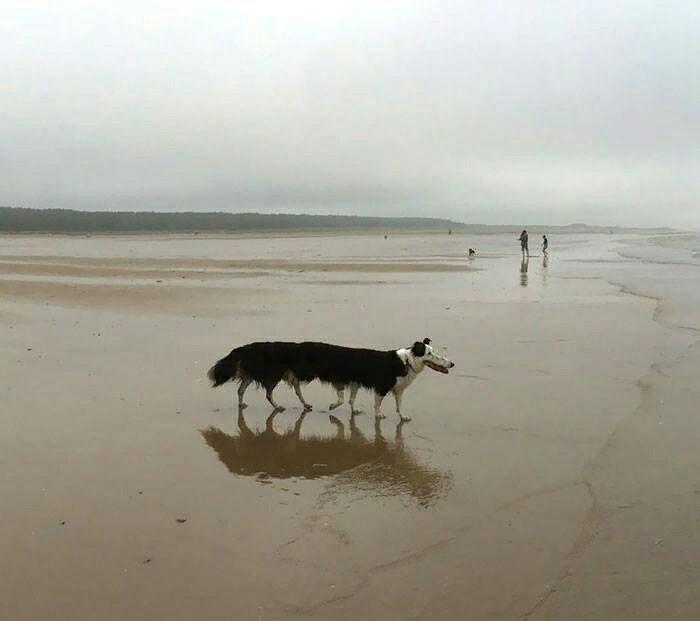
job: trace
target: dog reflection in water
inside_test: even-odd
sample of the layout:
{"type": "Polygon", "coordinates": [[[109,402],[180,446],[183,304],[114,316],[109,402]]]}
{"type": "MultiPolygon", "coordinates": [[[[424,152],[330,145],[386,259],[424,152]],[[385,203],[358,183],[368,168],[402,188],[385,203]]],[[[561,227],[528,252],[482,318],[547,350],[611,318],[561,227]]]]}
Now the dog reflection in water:
{"type": "Polygon", "coordinates": [[[339,419],[332,415],[328,418],[335,427],[335,434],[327,437],[318,435],[302,436],[301,429],[306,413],[302,413],[292,429],[279,433],[272,428],[276,412],[268,416],[264,431],[254,431],[249,428],[243,415],[243,411],[239,410],[238,421],[239,435],[230,435],[215,427],[209,427],[201,432],[208,445],[212,448],[231,473],[247,476],[261,476],[284,479],[294,477],[311,479],[326,476],[335,476],[334,487],[343,487],[382,496],[400,496],[414,499],[421,506],[428,507],[447,492],[451,483],[451,475],[421,464],[404,445],[401,431],[404,423],[397,424],[394,440],[388,441],[382,436],[379,419],[375,420],[374,437],[371,441],[357,427],[354,415],[350,420],[349,431],[339,419]]]}

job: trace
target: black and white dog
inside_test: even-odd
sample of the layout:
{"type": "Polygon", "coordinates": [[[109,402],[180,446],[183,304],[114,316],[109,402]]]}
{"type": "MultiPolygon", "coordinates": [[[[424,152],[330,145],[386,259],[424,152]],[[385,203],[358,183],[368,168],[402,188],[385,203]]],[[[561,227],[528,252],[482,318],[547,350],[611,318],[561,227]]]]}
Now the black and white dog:
{"type": "Polygon", "coordinates": [[[288,342],[256,342],[232,350],[229,355],[217,362],[207,373],[214,387],[231,380],[240,382],[238,390],[239,408],[245,408],[244,394],[251,382],[266,389],[267,400],[278,411],[285,409],[274,401],[273,390],[281,380],[293,387],[305,410],[309,410],[313,407],[305,401],[301,391],[301,385],[317,379],[324,383],[332,384],[337,393],[337,401],[330,405],[331,410],[344,404],[344,391],[346,387],[350,390],[349,402],[353,414],[359,413],[355,408],[355,398],[360,387],[375,391],[374,409],[376,418],[383,418],[380,412],[382,400],[389,392],[393,393],[396,403],[396,410],[402,420],[411,420],[401,414],[401,401],[403,392],[423,370],[425,366],[445,374],[455,363],[435,353],[429,339],[425,338],[422,342],[415,342],[411,347],[385,351],[345,347],[317,342],[292,343],[288,342]]]}

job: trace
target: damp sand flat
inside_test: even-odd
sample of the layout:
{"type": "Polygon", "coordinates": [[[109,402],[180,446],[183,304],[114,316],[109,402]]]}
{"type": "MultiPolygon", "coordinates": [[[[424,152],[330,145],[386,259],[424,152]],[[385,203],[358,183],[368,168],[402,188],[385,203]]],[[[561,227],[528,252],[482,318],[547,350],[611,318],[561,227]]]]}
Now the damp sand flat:
{"type": "MultiPolygon", "coordinates": [[[[644,264],[634,273],[638,296],[620,291],[618,267],[577,261],[615,256],[616,239],[577,236],[544,265],[540,257],[523,267],[509,237],[465,238],[424,239],[414,236],[237,240],[238,257],[228,240],[180,239],[155,243],[130,239],[8,238],[0,261],[148,271],[149,278],[169,269],[197,270],[197,288],[186,278],[151,285],[125,272],[117,285],[75,273],[0,274],[0,375],[6,380],[0,394],[3,516],[0,618],[15,619],[169,618],[174,619],[380,619],[655,618],[664,615],[695,618],[695,516],[700,508],[692,398],[695,365],[692,331],[676,331],[670,307],[660,311],[660,296],[643,292],[644,264]],[[398,426],[390,399],[383,406],[388,418],[377,425],[369,414],[350,419],[348,406],[329,412],[332,390],[314,383],[304,391],[315,410],[303,416],[292,391],[281,386],[275,396],[290,409],[271,418],[262,393],[249,391],[249,408],[239,417],[232,388],[209,389],[206,368],[236,345],[258,339],[310,339],[382,348],[404,345],[427,335],[458,365],[446,376],[426,371],[405,394],[404,408],[414,421],[398,426]],[[494,253],[443,271],[441,258],[419,260],[432,270],[404,269],[377,286],[376,269],[354,269],[347,279],[334,270],[295,274],[288,266],[409,263],[433,253],[456,257],[471,244],[494,253]],[[263,273],[250,278],[221,278],[221,261],[263,273]]],[[[357,402],[369,413],[372,398],[361,392],[357,402]]],[[[692,327],[693,318],[684,309],[683,324],[692,327]]]]}
{"type": "Polygon", "coordinates": [[[118,274],[123,272],[125,276],[139,275],[139,267],[152,273],[155,266],[163,269],[189,267],[204,268],[261,270],[260,269],[294,272],[419,272],[437,273],[446,272],[468,272],[474,269],[460,261],[451,263],[443,262],[389,261],[363,262],[341,261],[298,261],[282,259],[217,260],[207,259],[129,259],[123,258],[113,259],[57,256],[42,257],[41,262],[31,256],[0,256],[0,273],[51,273],[52,266],[59,273],[78,276],[84,274],[94,273],[101,269],[106,273],[118,274]]]}

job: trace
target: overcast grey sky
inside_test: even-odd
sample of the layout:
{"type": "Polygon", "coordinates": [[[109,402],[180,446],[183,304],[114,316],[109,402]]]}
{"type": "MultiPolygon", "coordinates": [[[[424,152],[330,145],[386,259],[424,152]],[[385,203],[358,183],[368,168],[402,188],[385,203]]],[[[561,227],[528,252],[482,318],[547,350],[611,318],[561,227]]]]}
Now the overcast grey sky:
{"type": "Polygon", "coordinates": [[[0,205],[88,209],[240,210],[389,215],[433,215],[486,223],[602,223],[700,227],[700,4],[697,0],[433,1],[365,1],[301,0],[232,2],[95,2],[5,0],[0,19],[0,205]]]}

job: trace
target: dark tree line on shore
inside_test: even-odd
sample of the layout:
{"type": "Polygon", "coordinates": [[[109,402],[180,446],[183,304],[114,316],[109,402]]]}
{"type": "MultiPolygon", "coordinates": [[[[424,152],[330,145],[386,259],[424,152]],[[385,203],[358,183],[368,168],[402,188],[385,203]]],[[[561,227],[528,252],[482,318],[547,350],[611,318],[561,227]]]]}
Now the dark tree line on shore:
{"type": "Polygon", "coordinates": [[[315,230],[390,229],[413,230],[439,230],[458,229],[463,225],[446,219],[413,217],[405,218],[387,218],[358,216],[240,213],[148,212],[94,212],[60,209],[41,209],[0,207],[0,231],[9,232],[113,233],[124,232],[190,232],[194,231],[221,232],[240,232],[262,230],[315,230]]]}
{"type": "Polygon", "coordinates": [[[478,234],[519,232],[525,227],[532,232],[589,233],[637,232],[646,233],[670,233],[673,229],[663,228],[645,229],[620,227],[592,226],[581,223],[562,226],[542,225],[496,225],[466,224],[440,218],[412,217],[382,217],[294,214],[232,213],[214,212],[201,213],[191,212],[102,212],[61,209],[43,209],[0,207],[0,232],[13,233],[160,233],[214,232],[297,231],[339,231],[366,230],[389,231],[427,231],[478,234]]]}

